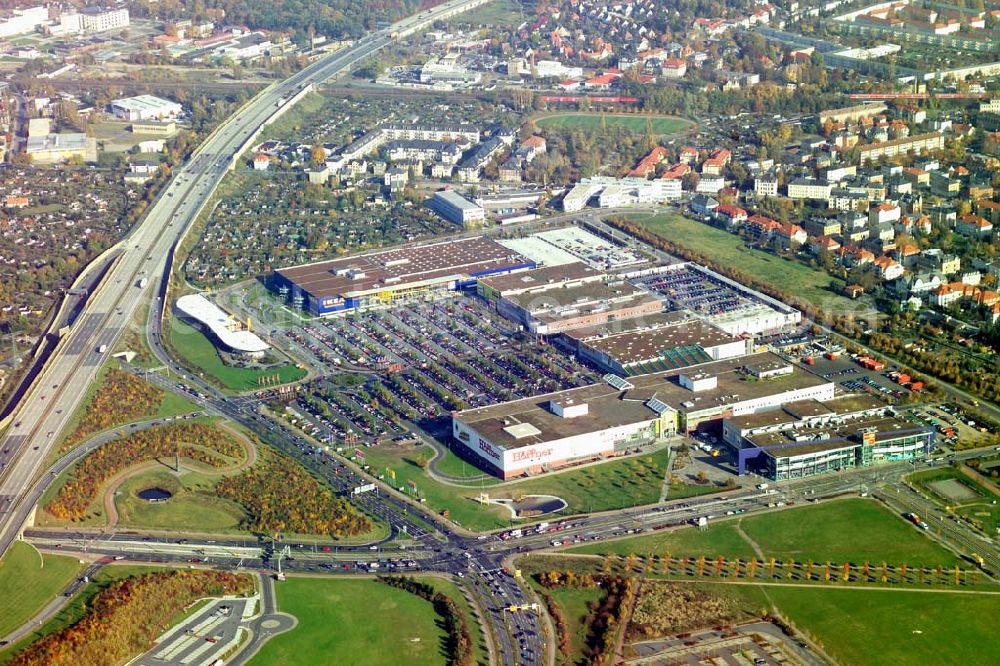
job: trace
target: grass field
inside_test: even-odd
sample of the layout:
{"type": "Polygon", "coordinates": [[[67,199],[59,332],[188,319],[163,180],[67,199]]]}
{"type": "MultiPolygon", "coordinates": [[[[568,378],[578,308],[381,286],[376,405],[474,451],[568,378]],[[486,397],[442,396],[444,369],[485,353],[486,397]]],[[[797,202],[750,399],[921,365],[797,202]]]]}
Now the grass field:
{"type": "Polygon", "coordinates": [[[431,603],[409,593],[372,580],[344,580],[292,578],[276,586],[279,610],[294,615],[299,623],[293,630],[271,639],[251,661],[252,666],[296,666],[300,664],[336,664],[340,666],[394,666],[401,664],[428,666],[446,663],[442,648],[443,633],[431,603]]]}
{"type": "Polygon", "coordinates": [[[3,594],[3,611],[0,615],[0,638],[30,619],[65,588],[84,568],[75,558],[62,556],[43,556],[30,545],[21,541],[15,541],[6,555],[0,562],[0,590],[3,594]]]}
{"type": "MultiPolygon", "coordinates": [[[[653,453],[612,461],[528,480],[498,485],[491,479],[485,482],[483,488],[451,486],[434,480],[417,463],[417,459],[430,457],[430,449],[382,445],[365,450],[365,461],[381,474],[387,467],[396,473],[395,486],[412,493],[408,482],[416,483],[418,496],[426,498],[429,510],[437,512],[447,509],[452,520],[470,529],[481,530],[502,528],[510,524],[509,514],[504,508],[494,505],[482,505],[476,501],[480,492],[488,492],[491,499],[510,498],[528,494],[556,495],[568,503],[564,513],[601,511],[656,502],[659,498],[667,463],[667,449],[661,449],[653,453]]],[[[720,487],[677,484],[671,487],[670,497],[675,498],[720,491],[720,487]]],[[[461,461],[456,461],[456,466],[461,468],[461,461]]]]}
{"type": "Polygon", "coordinates": [[[788,291],[824,309],[840,311],[857,311],[857,303],[829,290],[831,284],[843,284],[839,280],[821,270],[815,270],[803,264],[776,256],[762,250],[748,248],[739,236],[672,213],[648,216],[628,216],[631,221],[638,223],[677,245],[703,254],[725,265],[736,267],[773,287],[788,291]]]}
{"type": "Polygon", "coordinates": [[[156,469],[144,472],[128,479],[120,486],[116,499],[120,525],[159,530],[195,530],[214,533],[239,532],[240,521],[245,517],[245,511],[236,503],[214,495],[214,488],[220,476],[195,472],[186,472],[178,476],[168,471],[156,469]],[[168,502],[152,503],[138,498],[136,493],[149,487],[160,487],[174,493],[168,502]]]}
{"type": "Polygon", "coordinates": [[[224,363],[211,340],[199,331],[176,318],[170,320],[170,339],[172,348],[185,359],[190,366],[200,369],[209,379],[213,379],[225,388],[234,391],[243,391],[259,388],[258,379],[278,375],[279,383],[286,383],[300,379],[306,375],[306,371],[294,365],[286,363],[276,368],[262,369],[232,367],[224,363]]]}
{"type": "Polygon", "coordinates": [[[478,8],[473,14],[467,15],[466,19],[472,23],[491,27],[508,26],[515,26],[519,25],[529,18],[528,13],[515,0],[492,0],[486,4],[478,8]]]}
{"type": "Polygon", "coordinates": [[[961,562],[956,556],[937,544],[903,520],[873,501],[856,498],[828,502],[722,521],[702,531],[689,529],[584,546],[571,551],[595,554],[670,554],[674,556],[719,556],[747,559],[756,555],[753,546],[739,532],[737,525],[762,550],[765,557],[774,557],[780,560],[851,562],[858,564],[863,562],[933,566],[939,565],[950,566],[961,562]]]}
{"type": "Polygon", "coordinates": [[[430,584],[439,592],[451,598],[462,611],[472,636],[474,648],[473,656],[476,664],[480,666],[488,666],[489,657],[485,633],[472,609],[471,605],[456,583],[451,580],[437,577],[428,577],[423,581],[430,584]]]}
{"type": "Polygon", "coordinates": [[[587,663],[583,656],[589,625],[590,612],[587,604],[600,600],[605,592],[599,588],[557,588],[547,591],[560,608],[565,616],[569,636],[570,654],[568,658],[559,654],[557,661],[573,664],[583,664],[587,663]]]}
{"type": "Polygon", "coordinates": [[[817,639],[823,648],[840,663],[869,666],[931,666],[940,664],[987,665],[1000,663],[1000,642],[995,639],[996,619],[1000,611],[1000,596],[952,594],[941,592],[898,592],[890,590],[860,590],[821,588],[811,589],[771,586],[761,589],[767,599],[798,627],[817,639]]]}
{"type": "Polygon", "coordinates": [[[534,119],[535,124],[540,128],[559,129],[566,130],[579,129],[593,131],[602,131],[602,118],[606,128],[621,128],[634,133],[646,133],[648,120],[654,134],[662,135],[675,133],[692,125],[691,121],[681,118],[666,116],[649,115],[573,112],[571,113],[558,113],[540,116],[534,119]]]}

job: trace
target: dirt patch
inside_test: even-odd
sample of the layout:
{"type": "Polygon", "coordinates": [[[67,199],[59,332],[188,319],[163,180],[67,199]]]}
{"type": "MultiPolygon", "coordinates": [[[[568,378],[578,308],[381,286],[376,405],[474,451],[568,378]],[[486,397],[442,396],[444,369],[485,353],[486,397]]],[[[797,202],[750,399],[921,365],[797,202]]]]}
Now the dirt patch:
{"type": "Polygon", "coordinates": [[[740,623],[757,616],[754,609],[746,608],[734,598],[717,594],[700,587],[675,583],[647,581],[636,604],[629,629],[629,639],[634,640],[692,631],[711,626],[740,623]]]}
{"type": "Polygon", "coordinates": [[[957,503],[968,502],[981,496],[974,490],[960,481],[955,479],[945,479],[929,483],[928,486],[932,491],[949,501],[957,503]]]}

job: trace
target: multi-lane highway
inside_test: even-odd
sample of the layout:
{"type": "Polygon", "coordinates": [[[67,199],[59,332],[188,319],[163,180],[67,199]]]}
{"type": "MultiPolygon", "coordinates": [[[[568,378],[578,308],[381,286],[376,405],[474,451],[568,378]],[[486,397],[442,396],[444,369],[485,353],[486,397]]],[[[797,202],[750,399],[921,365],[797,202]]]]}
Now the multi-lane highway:
{"type": "Polygon", "coordinates": [[[364,38],[348,48],[322,58],[287,79],[263,91],[215,130],[180,168],[141,223],[120,244],[122,252],[99,287],[90,296],[84,310],[12,415],[12,424],[0,443],[0,555],[4,554],[21,528],[17,506],[23,502],[43,463],[96,374],[107,353],[98,351],[105,346],[110,351],[150,290],[142,279],[162,275],[172,260],[172,252],[203,209],[225,173],[265,126],[314,85],[338,75],[387,46],[395,38],[406,36],[438,20],[482,4],[487,0],[452,0],[364,38]]]}

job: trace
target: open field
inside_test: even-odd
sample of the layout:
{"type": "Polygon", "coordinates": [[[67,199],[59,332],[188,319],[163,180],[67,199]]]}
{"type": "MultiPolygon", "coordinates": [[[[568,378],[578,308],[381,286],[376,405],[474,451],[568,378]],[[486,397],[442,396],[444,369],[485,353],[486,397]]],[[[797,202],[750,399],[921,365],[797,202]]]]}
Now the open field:
{"type": "Polygon", "coordinates": [[[762,250],[748,248],[740,237],[717,228],[674,214],[661,214],[648,216],[633,215],[628,218],[679,246],[701,253],[722,264],[735,267],[778,289],[786,290],[818,306],[840,312],[857,310],[857,303],[828,289],[831,284],[840,284],[839,280],[824,272],[787,259],[775,256],[762,250]]]}
{"type": "Polygon", "coordinates": [[[433,586],[435,590],[451,598],[461,610],[466,620],[473,643],[473,654],[475,662],[478,666],[488,666],[489,656],[484,629],[480,624],[468,600],[459,587],[453,580],[437,577],[425,577],[423,581],[433,586]]]}
{"type": "MultiPolygon", "coordinates": [[[[480,492],[487,492],[491,499],[510,498],[530,494],[557,495],[569,504],[563,513],[600,511],[652,503],[659,499],[662,481],[666,473],[667,452],[665,448],[652,453],[616,460],[522,481],[500,484],[494,479],[484,480],[482,488],[453,486],[434,480],[421,467],[419,461],[430,457],[430,450],[422,447],[381,445],[364,450],[366,462],[380,475],[388,468],[396,472],[395,486],[412,495],[411,481],[416,484],[417,494],[427,500],[428,508],[436,512],[448,511],[451,519],[470,529],[482,530],[502,528],[511,524],[507,509],[494,505],[482,505],[477,500],[480,492]]],[[[674,498],[720,491],[719,486],[700,486],[679,484],[671,487],[670,496],[674,498]]],[[[451,463],[460,469],[461,460],[451,463]]],[[[471,466],[466,466],[466,472],[472,474],[471,466]]]]}
{"type": "Polygon", "coordinates": [[[899,592],[888,590],[815,588],[811,589],[770,586],[761,589],[763,595],[800,629],[817,639],[825,650],[842,664],[881,666],[900,665],[912,666],[946,664],[984,665],[1000,663],[1000,642],[995,640],[995,620],[1000,610],[1000,595],[962,595],[939,592],[899,592]]]}
{"type": "Polygon", "coordinates": [[[536,117],[533,122],[540,128],[546,128],[568,130],[579,129],[593,131],[602,131],[602,116],[605,128],[618,127],[634,133],[645,133],[647,129],[647,121],[651,125],[653,133],[658,135],[671,134],[693,125],[691,121],[681,118],[668,116],[650,115],[573,112],[548,114],[536,117]]]}
{"type": "Polygon", "coordinates": [[[596,602],[604,596],[604,591],[600,588],[571,588],[563,587],[546,590],[561,609],[565,617],[569,636],[569,657],[557,652],[557,663],[580,664],[587,663],[583,653],[589,628],[590,611],[587,605],[592,602],[596,602]]]}
{"type": "Polygon", "coordinates": [[[874,501],[855,498],[820,503],[742,518],[734,517],[709,526],[706,530],[688,529],[577,547],[570,552],[597,554],[641,555],[669,553],[676,557],[704,555],[746,559],[756,556],[752,544],[740,534],[740,530],[759,546],[765,557],[774,557],[779,560],[851,562],[857,564],[864,562],[932,566],[951,566],[961,562],[956,556],[934,542],[915,528],[874,501]]]}
{"type": "Polygon", "coordinates": [[[419,666],[446,663],[441,649],[444,633],[439,626],[432,604],[412,594],[373,580],[338,580],[311,578],[291,578],[277,586],[278,610],[294,615],[299,620],[295,629],[269,640],[250,663],[254,666],[296,666],[300,664],[337,664],[341,666],[393,666],[404,664],[419,666]]]}
{"type": "Polygon", "coordinates": [[[179,475],[164,469],[153,469],[138,474],[128,479],[120,486],[115,499],[121,525],[157,530],[192,530],[196,526],[198,531],[214,533],[243,532],[238,528],[246,513],[237,503],[219,497],[213,492],[219,476],[188,470],[179,475]],[[174,493],[168,501],[153,503],[139,498],[136,493],[150,487],[159,487],[174,493]]]}
{"type": "Polygon", "coordinates": [[[477,8],[475,12],[463,18],[474,24],[492,27],[505,26],[516,26],[522,23],[530,17],[528,11],[520,7],[519,3],[514,0],[493,0],[484,6],[477,8]]]}
{"type": "Polygon", "coordinates": [[[3,611],[0,615],[0,637],[5,635],[30,619],[67,586],[84,567],[75,558],[63,556],[43,556],[30,545],[21,541],[16,541],[0,563],[0,588],[3,592],[3,611]]]}
{"type": "Polygon", "coordinates": [[[191,366],[199,369],[206,375],[227,389],[235,391],[244,391],[259,388],[258,380],[262,377],[278,376],[278,383],[286,383],[298,380],[305,376],[306,371],[287,362],[277,367],[265,369],[232,367],[224,363],[211,340],[195,328],[173,317],[170,321],[170,336],[171,346],[191,366]]]}

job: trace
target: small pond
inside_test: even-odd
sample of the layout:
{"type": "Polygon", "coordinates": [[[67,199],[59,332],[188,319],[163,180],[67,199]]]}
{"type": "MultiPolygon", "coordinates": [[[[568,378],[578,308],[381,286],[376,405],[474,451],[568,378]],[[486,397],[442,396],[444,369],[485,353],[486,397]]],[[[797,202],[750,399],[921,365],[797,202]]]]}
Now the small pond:
{"type": "Polygon", "coordinates": [[[512,518],[521,519],[544,515],[556,512],[566,508],[567,504],[563,499],[549,495],[530,495],[521,497],[515,500],[509,499],[495,499],[491,501],[506,507],[512,514],[512,518]]]}
{"type": "Polygon", "coordinates": [[[151,502],[162,502],[172,498],[172,493],[162,488],[155,487],[140,490],[136,495],[141,499],[151,502]]]}

